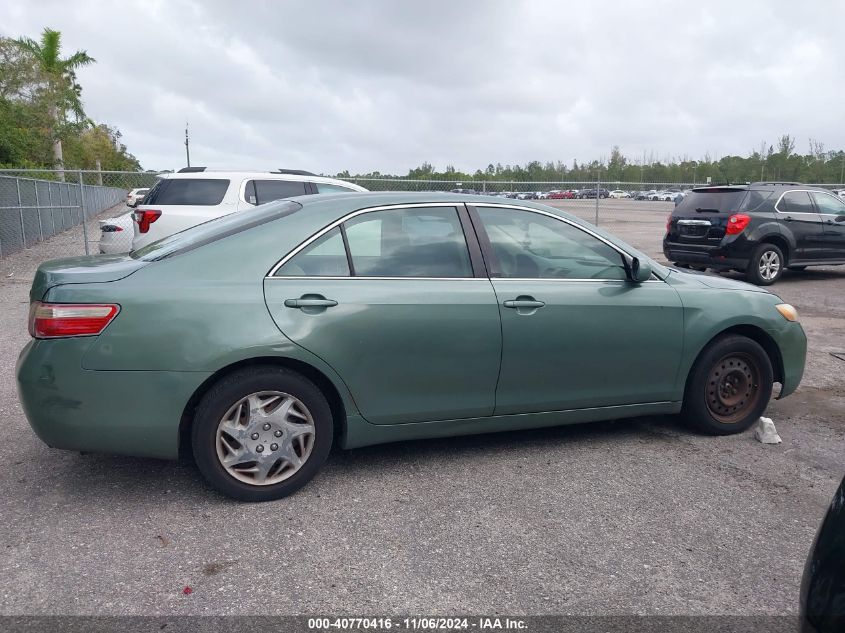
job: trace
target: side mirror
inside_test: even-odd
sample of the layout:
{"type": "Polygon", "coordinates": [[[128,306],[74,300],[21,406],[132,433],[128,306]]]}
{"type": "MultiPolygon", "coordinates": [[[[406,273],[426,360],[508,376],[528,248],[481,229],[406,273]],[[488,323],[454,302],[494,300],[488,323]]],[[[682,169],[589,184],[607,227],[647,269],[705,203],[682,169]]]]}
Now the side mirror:
{"type": "Polygon", "coordinates": [[[841,215],[837,215],[835,219],[835,222],[845,222],[845,214],[839,214],[841,215]]]}
{"type": "Polygon", "coordinates": [[[649,280],[652,274],[652,268],[649,262],[639,260],[639,258],[633,257],[628,260],[628,269],[630,280],[637,283],[641,283],[649,280]]]}

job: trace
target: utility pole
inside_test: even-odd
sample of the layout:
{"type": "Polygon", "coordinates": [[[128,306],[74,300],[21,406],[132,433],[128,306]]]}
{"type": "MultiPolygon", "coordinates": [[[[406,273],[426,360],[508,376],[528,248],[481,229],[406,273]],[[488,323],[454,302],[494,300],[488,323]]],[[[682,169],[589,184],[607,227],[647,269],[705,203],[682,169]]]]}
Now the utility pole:
{"type": "Polygon", "coordinates": [[[186,156],[187,162],[187,167],[191,167],[190,161],[189,144],[189,140],[188,123],[186,120],[185,137],[186,156]]]}

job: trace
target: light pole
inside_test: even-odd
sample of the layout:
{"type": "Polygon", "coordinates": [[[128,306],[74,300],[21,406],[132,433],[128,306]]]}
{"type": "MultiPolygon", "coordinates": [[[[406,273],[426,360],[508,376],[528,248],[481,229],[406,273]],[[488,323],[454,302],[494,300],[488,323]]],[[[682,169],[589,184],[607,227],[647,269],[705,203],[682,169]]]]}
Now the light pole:
{"type": "Polygon", "coordinates": [[[187,167],[191,167],[190,161],[189,144],[189,140],[188,123],[186,120],[185,137],[186,156],[187,162],[187,167]]]}

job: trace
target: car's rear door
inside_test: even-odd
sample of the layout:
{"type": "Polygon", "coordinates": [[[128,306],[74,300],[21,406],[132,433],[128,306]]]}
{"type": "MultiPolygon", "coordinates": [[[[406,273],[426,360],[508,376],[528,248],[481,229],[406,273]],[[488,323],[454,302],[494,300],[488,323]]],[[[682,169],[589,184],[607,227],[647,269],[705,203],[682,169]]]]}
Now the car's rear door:
{"type": "Polygon", "coordinates": [[[790,255],[790,260],[811,260],[823,258],[824,247],[822,219],[813,203],[810,192],[805,190],[792,190],[784,193],[776,203],[775,207],[779,221],[785,233],[790,236],[793,243],[793,251],[790,255]]]}
{"type": "Polygon", "coordinates": [[[659,279],[637,284],[627,280],[621,254],[595,235],[550,213],[491,205],[471,208],[502,314],[502,365],[496,395],[496,415],[525,413],[669,401],[675,396],[677,375],[683,344],[683,310],[677,291],[659,279]]]}
{"type": "Polygon", "coordinates": [[[332,366],[344,380],[364,417],[376,425],[478,417],[492,414],[501,353],[501,326],[496,296],[483,268],[479,248],[462,205],[431,204],[380,208],[356,212],[290,254],[265,281],[266,304],[283,334],[332,366]]]}
{"type": "Polygon", "coordinates": [[[822,220],[822,226],[823,258],[830,260],[845,260],[845,203],[837,196],[824,192],[812,192],[811,195],[822,220]]]}

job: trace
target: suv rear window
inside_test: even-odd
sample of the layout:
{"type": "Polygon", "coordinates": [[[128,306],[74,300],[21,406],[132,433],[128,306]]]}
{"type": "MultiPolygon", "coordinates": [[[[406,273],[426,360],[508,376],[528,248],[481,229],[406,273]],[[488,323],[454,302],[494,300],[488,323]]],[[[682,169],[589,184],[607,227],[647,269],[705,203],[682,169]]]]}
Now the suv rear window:
{"type": "Polygon", "coordinates": [[[159,181],[147,194],[144,200],[144,204],[213,206],[221,203],[228,189],[230,183],[229,179],[185,178],[166,178],[159,181]]]}
{"type": "Polygon", "coordinates": [[[747,193],[746,189],[729,189],[725,188],[705,191],[694,191],[687,195],[678,205],[675,210],[675,214],[694,213],[709,213],[728,214],[735,213],[740,207],[747,193]]]}

